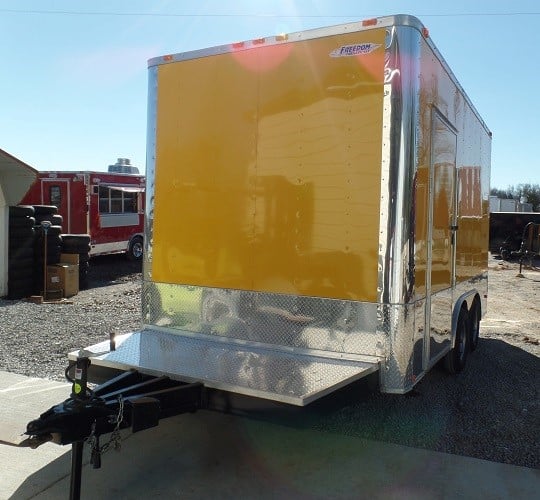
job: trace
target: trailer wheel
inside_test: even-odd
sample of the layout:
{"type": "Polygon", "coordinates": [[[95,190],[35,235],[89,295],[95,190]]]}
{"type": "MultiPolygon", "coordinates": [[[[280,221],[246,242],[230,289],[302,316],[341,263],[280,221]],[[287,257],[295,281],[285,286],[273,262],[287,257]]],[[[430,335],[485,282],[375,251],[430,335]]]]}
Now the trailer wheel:
{"type": "Polygon", "coordinates": [[[477,298],[473,301],[473,304],[469,313],[469,348],[471,352],[475,350],[478,346],[479,342],[479,336],[481,316],[481,309],[480,304],[477,298]]]}
{"type": "Polygon", "coordinates": [[[466,308],[462,307],[460,310],[457,322],[456,331],[455,346],[445,355],[445,369],[451,374],[456,374],[461,372],[465,368],[469,350],[469,329],[468,314],[466,308]]]}
{"type": "Polygon", "coordinates": [[[134,261],[138,261],[142,259],[143,253],[143,240],[141,236],[136,236],[132,238],[129,244],[129,249],[128,247],[127,255],[128,259],[134,261]]]}

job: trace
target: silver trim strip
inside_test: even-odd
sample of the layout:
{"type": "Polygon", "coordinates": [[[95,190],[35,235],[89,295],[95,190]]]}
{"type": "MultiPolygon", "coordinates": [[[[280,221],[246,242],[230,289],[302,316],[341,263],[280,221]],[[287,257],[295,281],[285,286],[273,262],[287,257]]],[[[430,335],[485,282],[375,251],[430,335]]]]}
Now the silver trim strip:
{"type": "Polygon", "coordinates": [[[146,178],[144,232],[145,236],[144,241],[145,248],[143,254],[143,281],[152,281],[152,260],[153,238],[154,203],[155,187],[155,168],[156,152],[157,130],[157,97],[158,71],[157,67],[149,68],[148,79],[148,95],[147,114],[148,118],[147,129],[147,146],[146,169],[146,178]]]}

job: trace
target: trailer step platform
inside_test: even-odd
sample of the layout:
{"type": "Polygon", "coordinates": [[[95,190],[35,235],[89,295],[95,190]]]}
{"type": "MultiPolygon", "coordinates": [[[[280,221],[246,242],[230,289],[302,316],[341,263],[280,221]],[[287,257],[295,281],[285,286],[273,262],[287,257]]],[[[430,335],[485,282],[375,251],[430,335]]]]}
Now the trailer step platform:
{"type": "MultiPolygon", "coordinates": [[[[173,334],[155,329],[144,330],[116,337],[116,350],[110,350],[108,341],[88,347],[83,351],[90,357],[93,366],[122,370],[134,369],[150,375],[164,375],[183,382],[201,382],[207,387],[281,402],[299,406],[303,406],[379,369],[379,361],[375,358],[364,360],[338,359],[323,354],[299,353],[257,346],[197,338],[187,335],[173,334]]],[[[70,360],[76,360],[79,352],[69,353],[70,360]]]]}

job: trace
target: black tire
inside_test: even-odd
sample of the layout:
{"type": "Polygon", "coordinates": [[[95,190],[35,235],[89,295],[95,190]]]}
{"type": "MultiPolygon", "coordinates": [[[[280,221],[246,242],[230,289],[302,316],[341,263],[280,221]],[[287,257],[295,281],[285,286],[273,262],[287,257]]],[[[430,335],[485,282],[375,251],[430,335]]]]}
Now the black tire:
{"type": "Polygon", "coordinates": [[[21,239],[34,238],[35,234],[33,227],[9,227],[9,239],[21,239]]]}
{"type": "Polygon", "coordinates": [[[86,244],[78,245],[70,245],[72,244],[66,245],[62,240],[62,249],[63,253],[76,254],[88,254],[91,250],[91,249],[90,245],[86,244]]]}
{"type": "MultiPolygon", "coordinates": [[[[62,240],[66,247],[77,247],[91,244],[90,243],[90,235],[86,234],[62,234],[62,240]]],[[[72,253],[77,253],[76,251],[72,253]]]]}
{"type": "Polygon", "coordinates": [[[90,257],[88,253],[80,253],[79,256],[79,264],[81,265],[89,262],[90,257]]]}
{"type": "Polygon", "coordinates": [[[10,218],[13,217],[23,217],[27,216],[31,217],[34,216],[35,211],[33,206],[29,205],[18,205],[16,206],[10,206],[9,209],[9,214],[10,218]]]}
{"type": "Polygon", "coordinates": [[[8,282],[8,290],[12,291],[19,290],[24,290],[25,292],[33,289],[34,280],[32,276],[31,278],[9,279],[8,282]]]}
{"type": "Polygon", "coordinates": [[[87,273],[90,268],[90,264],[87,260],[86,262],[79,262],[79,274],[83,272],[87,273]]]}
{"type": "Polygon", "coordinates": [[[33,234],[25,237],[10,237],[8,245],[10,252],[15,251],[20,248],[33,248],[34,246],[35,238],[33,234]]]}
{"type": "Polygon", "coordinates": [[[8,255],[8,260],[10,263],[29,258],[33,260],[34,256],[34,249],[32,245],[27,247],[23,247],[11,249],[10,247],[8,255]]]}
{"type": "Polygon", "coordinates": [[[9,259],[9,264],[8,268],[11,272],[12,269],[22,269],[33,268],[34,262],[34,258],[33,253],[32,255],[24,258],[18,257],[20,258],[14,259],[9,259]]]}
{"type": "Polygon", "coordinates": [[[31,267],[17,268],[9,268],[8,273],[8,282],[11,280],[27,280],[33,283],[34,274],[34,270],[33,265],[31,267]]]}
{"type": "Polygon", "coordinates": [[[15,217],[9,217],[9,226],[10,230],[17,228],[32,228],[35,224],[35,218],[26,216],[19,216],[15,217]]]}
{"type": "Polygon", "coordinates": [[[144,246],[143,243],[143,238],[140,236],[135,236],[130,241],[127,253],[127,258],[132,261],[139,261],[142,259],[144,246]]]}
{"type": "Polygon", "coordinates": [[[34,205],[34,211],[36,216],[43,215],[53,215],[58,213],[58,209],[56,206],[52,205],[34,205]]]}
{"type": "Polygon", "coordinates": [[[88,278],[86,274],[83,276],[79,276],[79,288],[80,290],[84,290],[88,288],[88,278]]]}
{"type": "MultiPolygon", "coordinates": [[[[51,243],[47,243],[47,247],[46,248],[47,254],[54,254],[58,253],[58,254],[62,253],[62,249],[58,242],[49,242],[51,243]]],[[[36,257],[43,257],[45,250],[43,246],[43,242],[35,247],[35,253],[36,257]]]]}
{"type": "Polygon", "coordinates": [[[444,359],[446,371],[451,374],[456,374],[461,372],[465,367],[469,351],[469,322],[466,307],[462,307],[459,313],[456,328],[455,346],[446,354],[444,359]]]}
{"type": "MultiPolygon", "coordinates": [[[[47,237],[48,239],[54,236],[60,237],[59,236],[61,235],[62,231],[62,227],[58,225],[52,225],[48,228],[47,233],[47,237]]],[[[36,232],[38,236],[38,237],[43,238],[45,234],[45,232],[42,226],[38,225],[37,227],[36,225],[36,232]]]]}
{"type": "Polygon", "coordinates": [[[469,322],[469,348],[471,352],[475,351],[477,349],[479,342],[480,325],[481,317],[481,308],[480,301],[476,298],[474,301],[468,316],[469,322]]]}
{"type": "MultiPolygon", "coordinates": [[[[52,250],[47,252],[46,258],[48,264],[54,263],[58,263],[60,260],[61,251],[59,250],[52,250]]],[[[43,264],[45,257],[43,254],[36,254],[34,258],[35,262],[40,263],[38,264],[43,264]]]]}
{"type": "Polygon", "coordinates": [[[8,292],[7,299],[12,300],[20,300],[29,297],[34,294],[34,289],[33,287],[29,287],[27,288],[13,288],[8,290],[8,292]]]}
{"type": "Polygon", "coordinates": [[[35,220],[37,225],[41,224],[41,222],[45,221],[49,221],[53,225],[62,226],[63,222],[63,218],[61,215],[57,214],[45,214],[43,215],[39,215],[35,217],[35,220]]]}
{"type": "Polygon", "coordinates": [[[50,217],[52,218],[50,220],[53,225],[61,227],[63,224],[63,218],[61,215],[57,214],[54,215],[50,217]]]}

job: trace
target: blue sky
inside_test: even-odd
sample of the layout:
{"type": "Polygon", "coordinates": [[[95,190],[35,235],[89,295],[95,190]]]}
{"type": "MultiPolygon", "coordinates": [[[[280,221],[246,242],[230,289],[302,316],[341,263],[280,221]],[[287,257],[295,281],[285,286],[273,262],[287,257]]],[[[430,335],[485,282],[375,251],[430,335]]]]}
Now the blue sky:
{"type": "Polygon", "coordinates": [[[0,0],[0,43],[3,67],[0,80],[1,117],[0,124],[0,147],[40,170],[104,170],[119,157],[130,157],[133,164],[144,170],[146,139],[147,61],[151,57],[277,34],[342,23],[377,16],[404,13],[417,15],[428,28],[432,38],[493,133],[491,186],[501,188],[520,183],[540,183],[540,166],[538,148],[540,141],[540,94],[539,90],[540,4],[534,0],[514,1],[490,0],[439,2],[419,0],[402,1],[378,0],[234,0],[163,0],[159,1],[125,0],[94,0],[90,2],[71,0],[0,0]]]}

